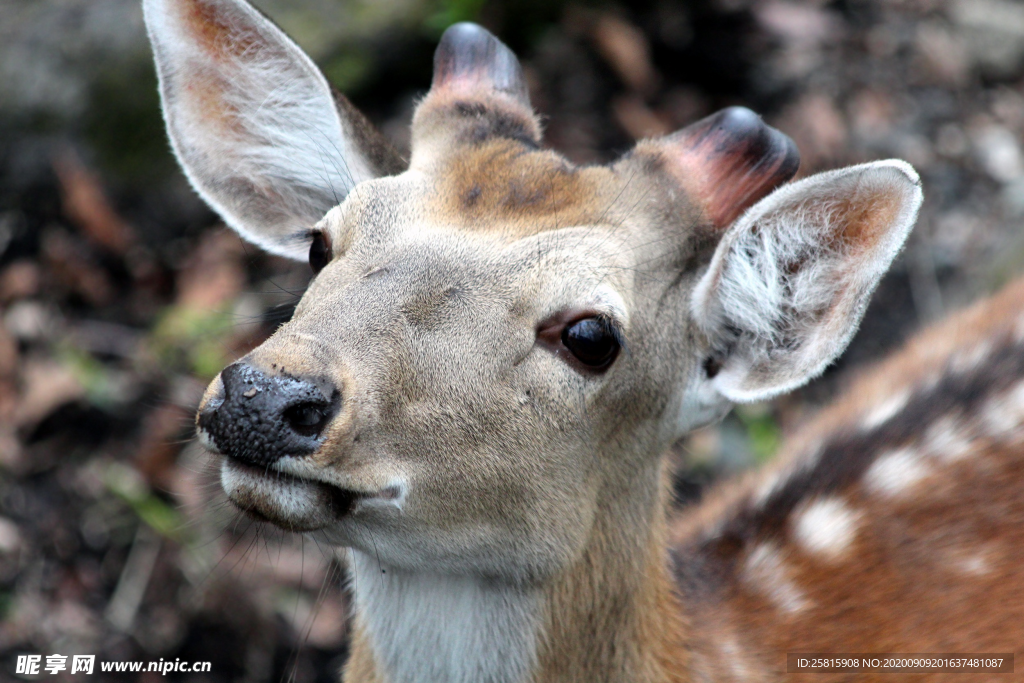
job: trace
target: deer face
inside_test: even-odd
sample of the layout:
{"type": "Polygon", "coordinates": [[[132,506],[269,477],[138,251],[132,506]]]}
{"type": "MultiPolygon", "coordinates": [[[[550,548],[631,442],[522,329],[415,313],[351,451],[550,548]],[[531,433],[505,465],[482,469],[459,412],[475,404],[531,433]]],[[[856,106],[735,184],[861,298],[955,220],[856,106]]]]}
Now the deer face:
{"type": "MultiPolygon", "coordinates": [[[[663,439],[661,422],[673,398],[670,378],[695,359],[681,356],[682,342],[669,337],[681,329],[633,302],[665,296],[672,279],[668,263],[644,265],[654,255],[642,245],[653,238],[640,216],[609,209],[617,193],[629,190],[629,172],[603,168],[575,169],[553,154],[532,150],[515,141],[497,140],[468,149],[431,172],[417,170],[360,184],[316,226],[317,240],[330,245],[330,258],[316,276],[288,324],[213,383],[198,417],[204,442],[225,454],[222,481],[235,503],[289,528],[326,529],[333,542],[367,548],[391,565],[502,572],[545,573],[562,564],[581,543],[606,490],[609,470],[630,479],[653,467],[644,451],[663,439]],[[511,173],[530,179],[529,196],[520,200],[506,180],[511,173]],[[449,167],[483,164],[491,171],[453,180],[449,167]]],[[[694,245],[685,257],[699,258],[694,245]]]]}
{"type": "Polygon", "coordinates": [[[529,580],[554,573],[578,555],[603,509],[627,515],[651,505],[661,449],[690,429],[720,417],[734,401],[768,397],[814,377],[847,344],[873,288],[904,240],[921,201],[915,173],[902,162],[877,162],[781,186],[797,169],[793,143],[746,110],[729,109],[662,140],[646,141],[613,165],[580,168],[539,147],[540,133],[515,56],[483,28],[462,24],[448,30],[437,51],[433,86],[414,116],[412,156],[407,168],[342,98],[336,100],[315,66],[272,24],[239,0],[146,0],[146,16],[157,59],[166,118],[175,150],[196,189],[242,234],[279,253],[308,258],[318,272],[291,320],[255,351],[223,371],[208,389],[197,418],[201,441],[223,457],[222,484],[238,507],[289,529],[320,532],[334,543],[361,550],[392,566],[529,580]]]}

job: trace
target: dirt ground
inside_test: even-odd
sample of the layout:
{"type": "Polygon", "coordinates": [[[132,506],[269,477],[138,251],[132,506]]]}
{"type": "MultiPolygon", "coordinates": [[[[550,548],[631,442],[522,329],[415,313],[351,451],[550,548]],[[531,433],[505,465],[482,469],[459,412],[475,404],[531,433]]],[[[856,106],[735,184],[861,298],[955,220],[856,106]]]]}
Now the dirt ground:
{"type": "MultiPolygon", "coordinates": [[[[347,601],[341,555],[239,517],[219,494],[214,463],[191,444],[192,413],[208,379],[287,319],[308,279],[308,267],[267,256],[230,233],[191,192],[168,152],[138,3],[133,0],[4,0],[0,13],[0,680],[14,679],[17,654],[96,654],[98,660],[211,661],[210,674],[167,675],[168,681],[333,681],[346,655],[347,601]]],[[[547,143],[578,162],[605,162],[628,150],[635,139],[670,132],[726,105],[748,105],[796,140],[803,156],[801,174],[888,156],[906,159],[921,172],[927,200],[908,247],[884,281],[850,350],[819,382],[771,404],[750,406],[677,446],[679,505],[691,504],[713,480],[771,457],[780,439],[844,386],[857,367],[890,351],[918,327],[1006,282],[1024,267],[1024,17],[1024,5],[1012,0],[718,0],[580,3],[498,0],[268,0],[256,3],[306,47],[324,70],[403,149],[414,101],[429,85],[432,48],[445,25],[474,18],[506,40],[521,55],[535,106],[545,117],[547,143]]],[[[97,674],[87,680],[159,680],[159,674],[97,674]]],[[[41,680],[71,680],[66,671],[41,680]]]]}

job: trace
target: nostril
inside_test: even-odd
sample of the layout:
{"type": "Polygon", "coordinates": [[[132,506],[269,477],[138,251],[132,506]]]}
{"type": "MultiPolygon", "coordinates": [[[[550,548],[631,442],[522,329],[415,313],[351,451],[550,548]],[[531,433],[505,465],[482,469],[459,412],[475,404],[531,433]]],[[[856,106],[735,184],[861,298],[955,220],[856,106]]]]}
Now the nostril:
{"type": "Polygon", "coordinates": [[[310,402],[297,404],[286,409],[282,416],[294,432],[306,437],[317,437],[322,431],[330,420],[332,411],[330,404],[314,403],[310,402]]]}
{"type": "Polygon", "coordinates": [[[215,449],[229,457],[259,465],[266,465],[286,456],[299,457],[316,452],[321,446],[322,434],[340,408],[342,392],[325,379],[307,379],[282,374],[268,375],[258,368],[237,362],[221,372],[223,391],[216,406],[212,401],[199,412],[198,425],[215,449]]]}

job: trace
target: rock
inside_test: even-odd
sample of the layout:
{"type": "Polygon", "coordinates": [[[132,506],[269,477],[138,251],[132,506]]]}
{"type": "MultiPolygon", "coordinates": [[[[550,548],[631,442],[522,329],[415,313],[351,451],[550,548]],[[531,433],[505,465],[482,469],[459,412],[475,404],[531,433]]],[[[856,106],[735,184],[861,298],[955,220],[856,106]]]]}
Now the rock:
{"type": "Polygon", "coordinates": [[[961,29],[966,40],[967,47],[974,64],[983,70],[1000,77],[1011,77],[1016,73],[1024,56],[1024,4],[1007,0],[957,0],[950,5],[950,16],[961,29]]]}
{"type": "Polygon", "coordinates": [[[971,132],[971,136],[978,161],[989,175],[994,179],[1003,183],[1009,183],[1024,174],[1024,156],[1016,138],[1007,128],[996,124],[990,124],[971,132]]]}

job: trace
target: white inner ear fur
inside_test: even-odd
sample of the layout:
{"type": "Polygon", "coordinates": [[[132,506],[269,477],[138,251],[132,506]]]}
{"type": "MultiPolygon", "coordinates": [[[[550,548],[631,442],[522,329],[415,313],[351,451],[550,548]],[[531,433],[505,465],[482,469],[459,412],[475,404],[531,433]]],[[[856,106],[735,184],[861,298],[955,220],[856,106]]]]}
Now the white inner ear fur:
{"type": "Polygon", "coordinates": [[[231,26],[225,41],[253,41],[240,50],[218,50],[215,55],[194,34],[184,4],[164,0],[144,0],[144,12],[155,55],[165,116],[175,153],[196,191],[239,233],[269,251],[304,260],[309,243],[304,233],[358,183],[374,175],[353,142],[351,134],[338,112],[329,85],[310,58],[281,31],[247,4],[233,0],[205,0],[215,13],[231,26]]]}
{"type": "Polygon", "coordinates": [[[723,397],[735,402],[759,401],[792,389],[818,375],[847,346],[860,321],[873,290],[901,248],[916,219],[922,199],[919,177],[910,165],[897,159],[864,164],[824,173],[782,187],[753,206],[727,230],[706,273],[695,288],[691,303],[692,316],[714,344],[713,352],[722,367],[710,382],[723,397]]]}

